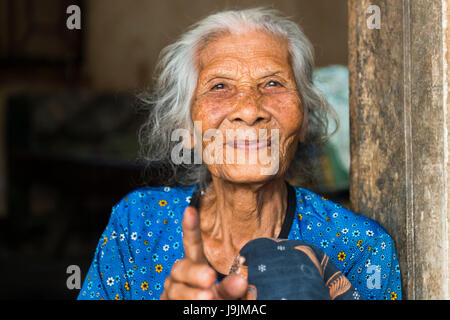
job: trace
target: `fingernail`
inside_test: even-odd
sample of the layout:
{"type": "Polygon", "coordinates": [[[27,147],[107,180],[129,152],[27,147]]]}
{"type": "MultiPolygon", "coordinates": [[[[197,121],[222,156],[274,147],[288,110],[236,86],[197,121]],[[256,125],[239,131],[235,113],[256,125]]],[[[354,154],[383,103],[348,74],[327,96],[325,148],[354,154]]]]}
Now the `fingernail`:
{"type": "Polygon", "coordinates": [[[207,291],[203,291],[199,293],[197,297],[198,297],[199,300],[210,300],[211,298],[211,293],[207,291]]]}

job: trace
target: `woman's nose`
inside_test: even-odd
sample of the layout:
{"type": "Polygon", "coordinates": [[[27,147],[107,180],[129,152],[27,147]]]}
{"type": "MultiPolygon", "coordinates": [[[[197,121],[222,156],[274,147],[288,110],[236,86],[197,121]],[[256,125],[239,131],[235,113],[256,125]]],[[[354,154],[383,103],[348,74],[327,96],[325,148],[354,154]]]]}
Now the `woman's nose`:
{"type": "Polygon", "coordinates": [[[249,126],[255,125],[256,123],[270,120],[270,113],[267,112],[262,105],[261,100],[261,96],[256,90],[248,89],[250,90],[240,91],[236,94],[237,98],[234,108],[228,117],[230,122],[241,122],[249,126]]]}

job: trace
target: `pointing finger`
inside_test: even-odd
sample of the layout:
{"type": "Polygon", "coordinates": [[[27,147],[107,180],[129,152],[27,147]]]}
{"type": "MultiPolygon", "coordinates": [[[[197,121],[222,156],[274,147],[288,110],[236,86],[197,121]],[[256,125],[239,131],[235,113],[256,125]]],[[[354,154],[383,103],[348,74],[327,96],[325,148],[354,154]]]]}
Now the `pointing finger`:
{"type": "Polygon", "coordinates": [[[207,259],[204,255],[202,237],[201,239],[200,221],[198,213],[196,209],[192,206],[188,206],[185,210],[183,219],[182,223],[183,233],[183,242],[185,253],[186,258],[190,259],[197,263],[207,263],[207,259]]]}

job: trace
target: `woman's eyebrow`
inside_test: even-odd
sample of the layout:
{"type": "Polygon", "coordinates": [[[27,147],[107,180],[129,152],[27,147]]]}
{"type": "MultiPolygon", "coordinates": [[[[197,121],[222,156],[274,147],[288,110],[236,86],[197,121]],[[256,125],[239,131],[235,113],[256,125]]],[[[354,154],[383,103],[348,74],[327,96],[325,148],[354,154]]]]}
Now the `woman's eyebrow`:
{"type": "Polygon", "coordinates": [[[214,80],[218,79],[231,80],[236,80],[232,78],[222,74],[212,74],[205,79],[208,79],[203,82],[205,85],[209,83],[214,80]]]}
{"type": "MultiPolygon", "coordinates": [[[[204,80],[204,84],[207,84],[212,81],[218,79],[233,80],[231,81],[236,80],[225,73],[219,72],[217,73],[212,73],[208,75],[207,76],[205,82],[204,80]]],[[[281,76],[286,72],[281,71],[277,71],[273,72],[271,70],[271,72],[264,74],[261,76],[257,77],[258,80],[270,77],[277,76],[281,76]]]]}
{"type": "Polygon", "coordinates": [[[275,76],[282,76],[283,72],[284,71],[274,71],[276,72],[271,72],[260,77],[258,78],[261,79],[262,79],[275,76]]]}

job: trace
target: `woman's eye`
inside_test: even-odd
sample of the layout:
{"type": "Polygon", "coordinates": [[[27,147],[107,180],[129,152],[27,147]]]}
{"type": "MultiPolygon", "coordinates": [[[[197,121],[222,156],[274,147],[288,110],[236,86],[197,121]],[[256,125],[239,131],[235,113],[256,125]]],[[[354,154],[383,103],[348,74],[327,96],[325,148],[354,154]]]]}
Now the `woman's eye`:
{"type": "Polygon", "coordinates": [[[270,81],[265,85],[271,87],[280,86],[280,83],[276,81],[272,80],[270,81]]]}
{"type": "Polygon", "coordinates": [[[220,90],[225,89],[225,84],[221,83],[217,84],[212,87],[212,90],[220,90]]]}

